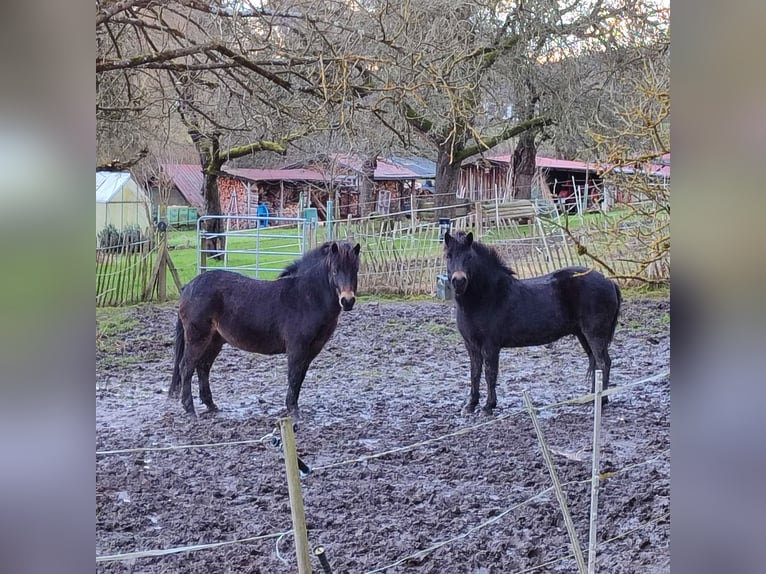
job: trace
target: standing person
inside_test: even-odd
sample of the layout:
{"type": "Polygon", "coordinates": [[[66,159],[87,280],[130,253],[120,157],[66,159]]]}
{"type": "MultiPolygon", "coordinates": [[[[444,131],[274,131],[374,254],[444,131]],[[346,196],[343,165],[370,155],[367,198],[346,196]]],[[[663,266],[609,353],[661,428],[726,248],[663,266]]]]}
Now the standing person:
{"type": "Polygon", "coordinates": [[[268,227],[269,210],[267,204],[263,201],[261,201],[257,209],[258,225],[260,227],[268,227]]]}

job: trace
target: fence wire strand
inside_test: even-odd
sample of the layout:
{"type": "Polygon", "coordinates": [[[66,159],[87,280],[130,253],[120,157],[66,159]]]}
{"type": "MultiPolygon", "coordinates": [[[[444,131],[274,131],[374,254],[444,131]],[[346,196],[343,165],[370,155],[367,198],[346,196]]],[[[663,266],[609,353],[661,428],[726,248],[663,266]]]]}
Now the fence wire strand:
{"type": "Polygon", "coordinates": [[[326,470],[379,458],[390,455],[409,451],[454,437],[470,433],[480,428],[506,420],[523,413],[523,410],[519,410],[501,415],[491,420],[469,427],[465,427],[458,430],[422,441],[376,453],[342,461],[325,465],[314,467],[314,471],[326,470]]]}
{"type": "Polygon", "coordinates": [[[245,543],[268,539],[281,537],[291,532],[290,530],[285,532],[275,533],[245,538],[229,541],[214,543],[190,545],[165,549],[150,550],[100,556],[96,556],[96,562],[100,562],[121,561],[149,557],[154,557],[186,552],[211,549],[229,545],[245,543]]]}
{"type": "MultiPolygon", "coordinates": [[[[126,454],[131,453],[152,451],[152,452],[181,450],[197,448],[206,448],[224,446],[251,445],[250,444],[262,443],[265,437],[258,439],[250,439],[246,440],[225,442],[192,444],[160,447],[140,447],[108,450],[96,451],[96,455],[126,454]]],[[[270,436],[270,433],[264,436],[270,436]]]]}

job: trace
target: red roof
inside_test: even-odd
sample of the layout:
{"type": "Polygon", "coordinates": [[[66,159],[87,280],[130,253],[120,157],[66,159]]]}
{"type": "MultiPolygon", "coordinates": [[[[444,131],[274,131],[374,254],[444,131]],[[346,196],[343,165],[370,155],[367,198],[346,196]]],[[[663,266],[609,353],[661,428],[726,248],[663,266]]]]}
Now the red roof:
{"type": "Polygon", "coordinates": [[[178,164],[163,164],[162,169],[171,179],[181,194],[189,203],[192,206],[204,213],[205,209],[205,203],[202,195],[202,191],[204,180],[200,165],[178,164]]]}
{"type": "Polygon", "coordinates": [[[229,168],[224,171],[230,174],[248,179],[252,181],[325,181],[324,175],[318,171],[307,169],[262,169],[240,168],[229,168]]]}
{"type": "MultiPolygon", "coordinates": [[[[603,172],[607,166],[594,162],[585,162],[574,160],[565,160],[540,156],[536,156],[536,166],[544,168],[571,171],[582,171],[603,172]]],[[[649,173],[654,176],[670,178],[670,154],[668,153],[663,155],[657,164],[650,164],[650,168],[649,173]]],[[[505,155],[487,156],[487,160],[498,163],[511,165],[511,155],[507,154],[505,155]]],[[[633,173],[635,169],[627,167],[616,169],[624,173],[633,173]]]]}
{"type": "MultiPolygon", "coordinates": [[[[557,169],[571,171],[598,171],[598,164],[594,163],[589,163],[573,160],[565,160],[540,156],[536,156],[536,166],[552,169],[557,169]]],[[[511,164],[511,154],[505,154],[507,155],[488,156],[487,159],[497,163],[511,164]]]]}
{"type": "MultiPolygon", "coordinates": [[[[402,158],[386,159],[378,158],[376,168],[372,179],[379,181],[404,180],[429,179],[435,178],[435,164],[429,160],[422,158],[402,158]]],[[[324,156],[332,164],[358,173],[362,173],[363,157],[352,154],[331,154],[324,156]]]]}
{"type": "MultiPolygon", "coordinates": [[[[423,175],[404,166],[397,163],[378,158],[373,178],[375,180],[400,180],[423,179],[423,175]]],[[[331,157],[337,164],[358,172],[362,171],[363,160],[358,156],[350,154],[337,154],[331,157]]]]}
{"type": "MultiPolygon", "coordinates": [[[[191,205],[199,210],[204,211],[205,203],[202,194],[204,179],[200,165],[180,164],[163,164],[162,169],[171,179],[181,194],[191,205]]],[[[323,175],[318,171],[303,169],[273,169],[269,170],[241,168],[228,168],[222,174],[244,178],[253,181],[324,181],[323,175]]]]}

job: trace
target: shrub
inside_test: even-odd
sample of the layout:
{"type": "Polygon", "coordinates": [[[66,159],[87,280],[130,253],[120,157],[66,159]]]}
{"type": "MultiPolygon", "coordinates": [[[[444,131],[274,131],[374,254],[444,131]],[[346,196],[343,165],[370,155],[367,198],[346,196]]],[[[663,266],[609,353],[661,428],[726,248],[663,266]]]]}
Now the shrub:
{"type": "Polygon", "coordinates": [[[119,252],[130,253],[137,252],[142,250],[144,238],[140,227],[136,225],[129,226],[120,231],[111,223],[102,229],[98,234],[98,245],[100,250],[107,252],[119,252]]]}

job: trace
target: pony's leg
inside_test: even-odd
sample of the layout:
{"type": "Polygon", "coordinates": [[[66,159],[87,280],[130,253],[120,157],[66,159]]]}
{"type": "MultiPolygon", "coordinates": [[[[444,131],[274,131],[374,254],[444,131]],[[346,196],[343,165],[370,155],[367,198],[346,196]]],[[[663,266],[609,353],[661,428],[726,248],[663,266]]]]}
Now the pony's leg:
{"type": "Polygon", "coordinates": [[[209,384],[209,378],[211,367],[221,350],[224,342],[220,336],[214,336],[200,360],[196,369],[198,377],[200,398],[207,407],[210,412],[218,411],[218,407],[214,404],[209,384]]]}
{"type": "Polygon", "coordinates": [[[479,393],[483,361],[482,354],[479,347],[466,345],[470,360],[470,366],[471,388],[469,399],[463,408],[463,413],[468,414],[473,413],[479,402],[480,392],[479,393]]]}
{"type": "Polygon", "coordinates": [[[187,329],[185,344],[185,352],[180,364],[181,386],[181,401],[185,411],[189,414],[194,415],[195,413],[191,389],[191,382],[193,374],[206,350],[209,344],[209,331],[203,336],[191,329],[187,329]]]}
{"type": "MultiPolygon", "coordinates": [[[[599,362],[597,358],[597,366],[601,369],[603,374],[603,380],[602,391],[604,391],[608,388],[610,376],[611,364],[611,358],[608,351],[608,346],[605,344],[601,354],[602,356],[601,365],[598,366],[599,362]]],[[[602,406],[608,403],[608,396],[602,396],[602,406]]],[[[594,375],[594,393],[595,391],[595,373],[594,375]]]]}
{"type": "Polygon", "coordinates": [[[302,385],[311,362],[317,353],[309,349],[304,348],[294,353],[288,353],[288,389],[286,397],[286,407],[289,415],[297,419],[300,415],[297,403],[302,385]]]}
{"type": "Polygon", "coordinates": [[[171,382],[168,391],[168,398],[177,398],[180,396],[181,388],[180,363],[185,352],[185,347],[184,338],[185,338],[183,325],[180,316],[177,321],[176,328],[174,350],[174,364],[171,382]]]}
{"type": "Polygon", "coordinates": [[[493,409],[497,406],[496,388],[499,366],[499,357],[500,349],[492,347],[484,346],[483,353],[485,374],[487,385],[487,399],[483,411],[487,414],[492,414],[493,409]]]}
{"type": "Polygon", "coordinates": [[[193,353],[193,345],[189,345],[187,341],[186,353],[180,364],[181,388],[181,400],[184,410],[191,415],[195,414],[191,389],[191,382],[193,374],[195,370],[198,359],[198,355],[193,353]]]}
{"type": "Polygon", "coordinates": [[[587,355],[589,363],[586,375],[586,379],[590,382],[591,388],[591,392],[595,394],[595,374],[596,362],[594,354],[587,339],[581,332],[574,333],[581,344],[587,355]]]}
{"type": "MultiPolygon", "coordinates": [[[[608,339],[599,338],[596,342],[590,337],[588,341],[594,351],[595,369],[602,370],[603,378],[602,391],[608,388],[611,364],[611,359],[608,350],[608,339]]],[[[609,402],[607,396],[602,396],[602,406],[609,402]]],[[[595,371],[594,369],[592,392],[595,392],[595,371]]]]}

